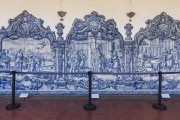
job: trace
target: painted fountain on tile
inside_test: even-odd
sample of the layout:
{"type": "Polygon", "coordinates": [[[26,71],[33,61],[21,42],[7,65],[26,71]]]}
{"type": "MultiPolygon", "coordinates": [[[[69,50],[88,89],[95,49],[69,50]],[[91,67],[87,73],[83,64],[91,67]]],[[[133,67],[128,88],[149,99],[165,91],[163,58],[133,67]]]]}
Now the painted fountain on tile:
{"type": "MultiPolygon", "coordinates": [[[[65,40],[62,38],[64,26],[61,22],[56,25],[58,38],[49,28],[43,27],[43,20],[37,18],[25,11],[14,19],[9,20],[8,28],[2,27],[0,31],[0,49],[1,51],[0,66],[1,71],[10,71],[15,70],[21,72],[73,72],[88,72],[86,71],[115,73],[120,72],[156,72],[160,70],[163,71],[180,71],[180,34],[179,21],[174,20],[164,12],[157,16],[154,19],[146,21],[147,27],[141,29],[135,36],[133,40],[131,36],[133,27],[129,22],[123,27],[126,31],[126,36],[124,39],[116,26],[116,22],[112,19],[106,20],[104,16],[100,15],[96,12],[86,15],[83,20],[79,19],[75,19],[72,27],[65,40]]],[[[87,75],[83,74],[74,74],[66,75],[60,74],[56,75],[52,74],[17,74],[17,78],[16,89],[20,92],[26,91],[32,94],[86,94],[88,89],[88,82],[87,75]]],[[[155,94],[157,91],[158,83],[158,79],[157,75],[98,75],[93,75],[93,92],[103,94],[155,94]]],[[[179,94],[179,87],[180,75],[164,75],[163,80],[163,90],[169,93],[179,94]]],[[[11,75],[5,73],[1,73],[0,78],[0,90],[1,94],[9,94],[11,91],[11,75]]]]}

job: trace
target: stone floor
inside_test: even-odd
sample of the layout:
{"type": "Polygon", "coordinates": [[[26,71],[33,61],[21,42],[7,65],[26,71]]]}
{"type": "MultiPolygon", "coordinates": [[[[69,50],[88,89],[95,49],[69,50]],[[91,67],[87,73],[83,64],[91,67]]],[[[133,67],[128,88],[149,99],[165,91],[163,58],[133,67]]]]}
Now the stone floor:
{"type": "Polygon", "coordinates": [[[11,96],[0,96],[0,120],[180,120],[180,96],[170,96],[173,98],[165,100],[162,100],[162,103],[167,106],[167,110],[158,110],[153,108],[152,105],[153,103],[157,103],[157,96],[102,96],[101,95],[99,99],[95,99],[91,102],[97,106],[97,110],[88,111],[83,109],[83,105],[87,103],[87,96],[31,96],[27,99],[23,100],[23,99],[16,98],[16,103],[20,103],[21,107],[17,109],[11,110],[6,110],[6,105],[11,102],[11,96]]]}

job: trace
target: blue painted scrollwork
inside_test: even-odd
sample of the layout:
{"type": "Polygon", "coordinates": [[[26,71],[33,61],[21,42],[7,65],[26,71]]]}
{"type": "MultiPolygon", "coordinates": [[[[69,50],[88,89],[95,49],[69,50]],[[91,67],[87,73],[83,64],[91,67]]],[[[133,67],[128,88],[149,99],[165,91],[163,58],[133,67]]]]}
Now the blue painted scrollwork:
{"type": "MultiPolygon", "coordinates": [[[[38,19],[32,15],[27,12],[28,11],[23,11],[22,14],[21,14],[14,19],[10,19],[9,22],[9,24],[7,28],[2,27],[1,32],[1,36],[5,36],[1,38],[1,43],[4,38],[8,38],[14,40],[18,39],[19,38],[32,38],[36,40],[39,40],[45,38],[49,39],[51,41],[51,45],[56,38],[54,32],[51,31],[49,27],[45,28],[43,27],[43,23],[44,21],[40,19],[38,19]]],[[[1,47],[2,49],[2,44],[1,47]]]]}
{"type": "MultiPolygon", "coordinates": [[[[80,19],[76,19],[73,24],[73,26],[70,31],[66,38],[68,41],[75,40],[79,41],[86,40],[89,38],[88,33],[90,32],[94,38],[101,37],[104,40],[113,40],[118,39],[122,40],[123,38],[121,34],[119,32],[116,26],[116,24],[114,20],[112,19],[105,21],[105,17],[101,15],[97,15],[99,14],[97,12],[93,12],[89,15],[87,15],[84,17],[85,21],[84,21],[80,19]],[[99,36],[98,37],[98,33],[101,33],[101,35],[99,36]]],[[[123,45],[123,43],[120,44],[123,45]]]]}
{"type": "Polygon", "coordinates": [[[173,18],[169,16],[164,12],[161,13],[161,14],[157,16],[152,20],[147,20],[146,25],[147,23],[147,27],[143,29],[142,27],[139,32],[135,35],[135,39],[138,45],[139,44],[144,40],[142,39],[146,39],[146,38],[150,40],[153,40],[157,38],[161,40],[169,39],[174,40],[180,39],[180,35],[179,31],[180,27],[179,26],[179,22],[178,20],[174,20],[173,18]]]}

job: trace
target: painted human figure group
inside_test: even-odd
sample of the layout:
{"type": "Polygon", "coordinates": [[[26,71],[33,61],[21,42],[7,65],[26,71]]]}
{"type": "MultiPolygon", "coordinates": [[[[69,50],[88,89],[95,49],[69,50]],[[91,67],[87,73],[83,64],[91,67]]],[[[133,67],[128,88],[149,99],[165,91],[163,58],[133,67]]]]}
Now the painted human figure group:
{"type": "Polygon", "coordinates": [[[16,54],[15,54],[13,58],[12,55],[10,55],[8,50],[3,49],[0,53],[1,54],[0,57],[0,62],[1,70],[9,70],[11,68],[16,70],[17,71],[30,71],[28,72],[36,71],[40,71],[40,68],[41,70],[44,64],[45,66],[45,61],[42,56],[34,56],[34,53],[28,54],[30,55],[25,54],[23,50],[21,49],[18,50],[16,54]]]}
{"type": "Polygon", "coordinates": [[[176,49],[169,49],[171,50],[167,50],[161,54],[160,54],[159,58],[155,58],[155,55],[154,57],[152,56],[148,56],[147,54],[143,53],[144,54],[139,54],[137,62],[138,63],[137,66],[137,71],[157,71],[162,70],[169,71],[173,70],[178,71],[180,68],[180,50],[176,49]]]}
{"type": "Polygon", "coordinates": [[[120,66],[122,67],[124,65],[120,65],[120,61],[119,59],[123,59],[122,58],[118,56],[118,52],[117,51],[113,51],[110,59],[107,59],[103,53],[98,48],[96,49],[91,50],[90,55],[90,56],[84,54],[86,53],[82,51],[84,50],[77,51],[77,52],[73,50],[72,51],[68,53],[67,58],[67,71],[72,72],[82,72],[87,70],[91,70],[95,72],[120,72],[121,70],[120,66]],[[87,57],[90,57],[90,60],[89,58],[87,57]],[[89,59],[89,61],[87,60],[89,59]]]}
{"type": "Polygon", "coordinates": [[[34,53],[30,52],[29,54],[25,54],[21,48],[17,53],[15,57],[15,64],[16,70],[20,71],[24,71],[23,70],[31,72],[34,71],[34,72],[42,70],[42,67],[45,66],[45,60],[43,56],[44,55],[35,55],[38,53],[34,53]]]}
{"type": "Polygon", "coordinates": [[[8,52],[10,52],[4,49],[1,51],[0,52],[0,66],[2,70],[6,70],[10,68],[10,63],[11,59],[8,55],[8,52]]]}
{"type": "Polygon", "coordinates": [[[77,51],[79,52],[74,51],[73,50],[70,54],[68,59],[66,60],[68,60],[67,65],[69,71],[72,72],[82,71],[84,68],[83,68],[85,63],[86,57],[83,53],[83,51],[77,51]]]}

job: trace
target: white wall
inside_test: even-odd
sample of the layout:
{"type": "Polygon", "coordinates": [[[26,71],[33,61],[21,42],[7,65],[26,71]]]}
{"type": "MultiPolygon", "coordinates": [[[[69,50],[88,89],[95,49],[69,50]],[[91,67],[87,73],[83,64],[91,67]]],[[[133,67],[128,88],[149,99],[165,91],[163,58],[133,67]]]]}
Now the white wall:
{"type": "MultiPolygon", "coordinates": [[[[131,7],[130,4],[130,0],[63,0],[63,8],[67,13],[65,20],[63,23],[65,25],[64,36],[66,36],[72,25],[73,21],[77,18],[83,19],[84,15],[90,14],[92,11],[96,11],[100,14],[105,16],[107,20],[113,18],[116,22],[119,30],[125,37],[125,34],[124,25],[129,22],[129,18],[125,15],[131,8],[136,14],[133,18],[131,23],[134,27],[132,37],[135,33],[139,31],[140,27],[146,27],[145,22],[147,19],[151,19],[158,15],[162,12],[164,11],[165,12],[176,20],[180,19],[180,0],[131,0],[131,7]]],[[[14,18],[18,15],[24,10],[26,10],[33,15],[38,18],[40,18],[44,20],[44,26],[50,26],[53,31],[55,31],[55,26],[59,21],[60,23],[60,18],[57,14],[58,11],[62,10],[61,7],[60,2],[62,0],[0,0],[0,26],[4,26],[7,27],[9,18],[13,19],[14,18]]]]}

